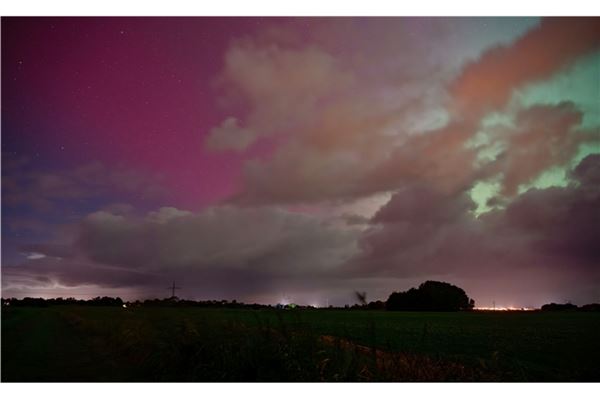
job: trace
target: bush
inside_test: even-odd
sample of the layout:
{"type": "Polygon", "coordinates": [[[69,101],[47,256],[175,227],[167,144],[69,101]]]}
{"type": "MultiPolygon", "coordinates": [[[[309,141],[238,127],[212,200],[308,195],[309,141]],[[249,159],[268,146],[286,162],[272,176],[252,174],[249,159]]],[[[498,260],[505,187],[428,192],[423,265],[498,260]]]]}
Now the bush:
{"type": "Polygon", "coordinates": [[[577,306],[570,303],[563,304],[549,303],[551,304],[546,304],[541,307],[542,312],[543,311],[562,311],[577,310],[578,308],[577,306]]]}

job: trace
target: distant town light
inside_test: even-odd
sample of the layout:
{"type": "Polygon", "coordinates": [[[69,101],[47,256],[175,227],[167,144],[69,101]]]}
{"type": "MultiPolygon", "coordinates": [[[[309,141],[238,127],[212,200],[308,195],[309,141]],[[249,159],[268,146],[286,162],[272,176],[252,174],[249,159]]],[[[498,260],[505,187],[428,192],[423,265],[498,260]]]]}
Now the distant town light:
{"type": "Polygon", "coordinates": [[[472,310],[479,311],[533,311],[537,310],[535,308],[517,307],[476,307],[472,310]]]}

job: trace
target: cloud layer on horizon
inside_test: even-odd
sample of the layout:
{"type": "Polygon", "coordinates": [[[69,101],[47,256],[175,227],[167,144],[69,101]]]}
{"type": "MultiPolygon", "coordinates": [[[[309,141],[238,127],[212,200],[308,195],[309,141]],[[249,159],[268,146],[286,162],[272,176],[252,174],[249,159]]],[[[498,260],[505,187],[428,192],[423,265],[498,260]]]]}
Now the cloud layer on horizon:
{"type": "MultiPolygon", "coordinates": [[[[359,225],[270,207],[240,208],[229,206],[212,207],[197,214],[172,208],[164,208],[141,217],[101,211],[90,214],[59,243],[30,246],[23,250],[45,255],[18,265],[4,265],[3,272],[19,291],[36,284],[75,286],[95,283],[108,287],[155,288],[170,278],[177,278],[206,295],[234,298],[258,298],[266,292],[292,291],[300,298],[316,297],[323,289],[342,298],[348,286],[367,287],[374,291],[393,290],[397,281],[414,281],[432,276],[452,281],[465,281],[466,289],[508,278],[522,282],[524,276],[538,275],[535,281],[526,281],[532,299],[538,291],[570,292],[576,285],[580,291],[571,297],[578,299],[597,294],[600,286],[600,254],[596,240],[600,233],[600,215],[596,212],[600,204],[600,155],[590,155],[572,172],[572,182],[568,186],[529,190],[502,209],[498,209],[476,218],[472,212],[474,204],[465,193],[458,196],[442,192],[431,186],[414,184],[398,191],[371,219],[366,229],[359,225]]],[[[529,305],[541,305],[536,298],[529,305]]]]}

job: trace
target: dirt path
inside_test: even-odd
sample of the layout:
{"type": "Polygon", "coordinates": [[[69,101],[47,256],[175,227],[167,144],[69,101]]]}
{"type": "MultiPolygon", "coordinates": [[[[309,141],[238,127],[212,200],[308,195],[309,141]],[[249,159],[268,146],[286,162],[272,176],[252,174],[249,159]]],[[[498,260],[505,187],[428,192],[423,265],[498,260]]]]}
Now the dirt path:
{"type": "Polygon", "coordinates": [[[392,381],[493,381],[498,378],[490,371],[482,368],[475,369],[456,362],[446,360],[436,359],[429,356],[398,352],[391,352],[359,344],[350,340],[330,335],[323,335],[319,337],[321,343],[329,347],[335,347],[354,354],[366,361],[371,366],[365,366],[361,372],[362,377],[370,381],[375,373],[385,380],[392,381]]]}

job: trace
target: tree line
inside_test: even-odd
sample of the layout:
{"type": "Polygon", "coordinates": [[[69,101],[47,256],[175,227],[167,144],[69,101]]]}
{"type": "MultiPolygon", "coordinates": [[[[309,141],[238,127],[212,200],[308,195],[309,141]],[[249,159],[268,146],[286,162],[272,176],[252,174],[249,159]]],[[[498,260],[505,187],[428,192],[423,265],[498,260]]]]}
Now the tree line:
{"type": "MultiPolygon", "coordinates": [[[[391,293],[386,301],[379,300],[370,302],[366,301],[366,292],[356,292],[358,304],[340,307],[328,306],[328,309],[410,311],[469,311],[474,309],[475,303],[473,299],[469,298],[463,289],[449,283],[436,281],[426,281],[417,287],[404,291],[391,293]]],[[[158,298],[125,302],[119,297],[115,298],[105,296],[89,299],[63,298],[52,298],[48,299],[27,297],[22,299],[11,298],[2,300],[2,306],[32,306],[39,307],[61,305],[105,306],[133,307],[140,306],[175,306],[180,307],[191,306],[221,308],[280,309],[316,309],[312,306],[289,305],[248,304],[234,300],[208,300],[198,301],[182,299],[175,297],[160,299],[158,298]]],[[[541,307],[541,311],[600,311],[600,304],[595,303],[579,307],[570,303],[564,304],[549,303],[541,307]]]]}
{"type": "Polygon", "coordinates": [[[551,304],[546,304],[541,307],[541,311],[592,311],[596,312],[600,311],[600,303],[595,303],[587,304],[579,307],[579,306],[569,303],[561,304],[553,303],[549,303],[551,304]]]}
{"type": "MultiPolygon", "coordinates": [[[[475,302],[460,288],[444,282],[428,281],[416,288],[412,288],[405,292],[395,292],[390,295],[387,301],[377,301],[366,303],[366,293],[357,293],[360,303],[350,306],[339,307],[329,306],[328,309],[342,309],[385,310],[448,311],[469,310],[473,308],[475,302]]],[[[212,300],[198,301],[182,299],[175,297],[160,299],[158,298],[125,302],[119,297],[99,296],[91,299],[61,298],[52,298],[48,299],[27,297],[19,300],[14,298],[2,299],[2,305],[7,306],[33,306],[38,307],[62,305],[101,306],[191,306],[262,309],[273,307],[279,309],[300,308],[309,309],[313,306],[281,305],[247,304],[233,300],[212,300]]]]}

